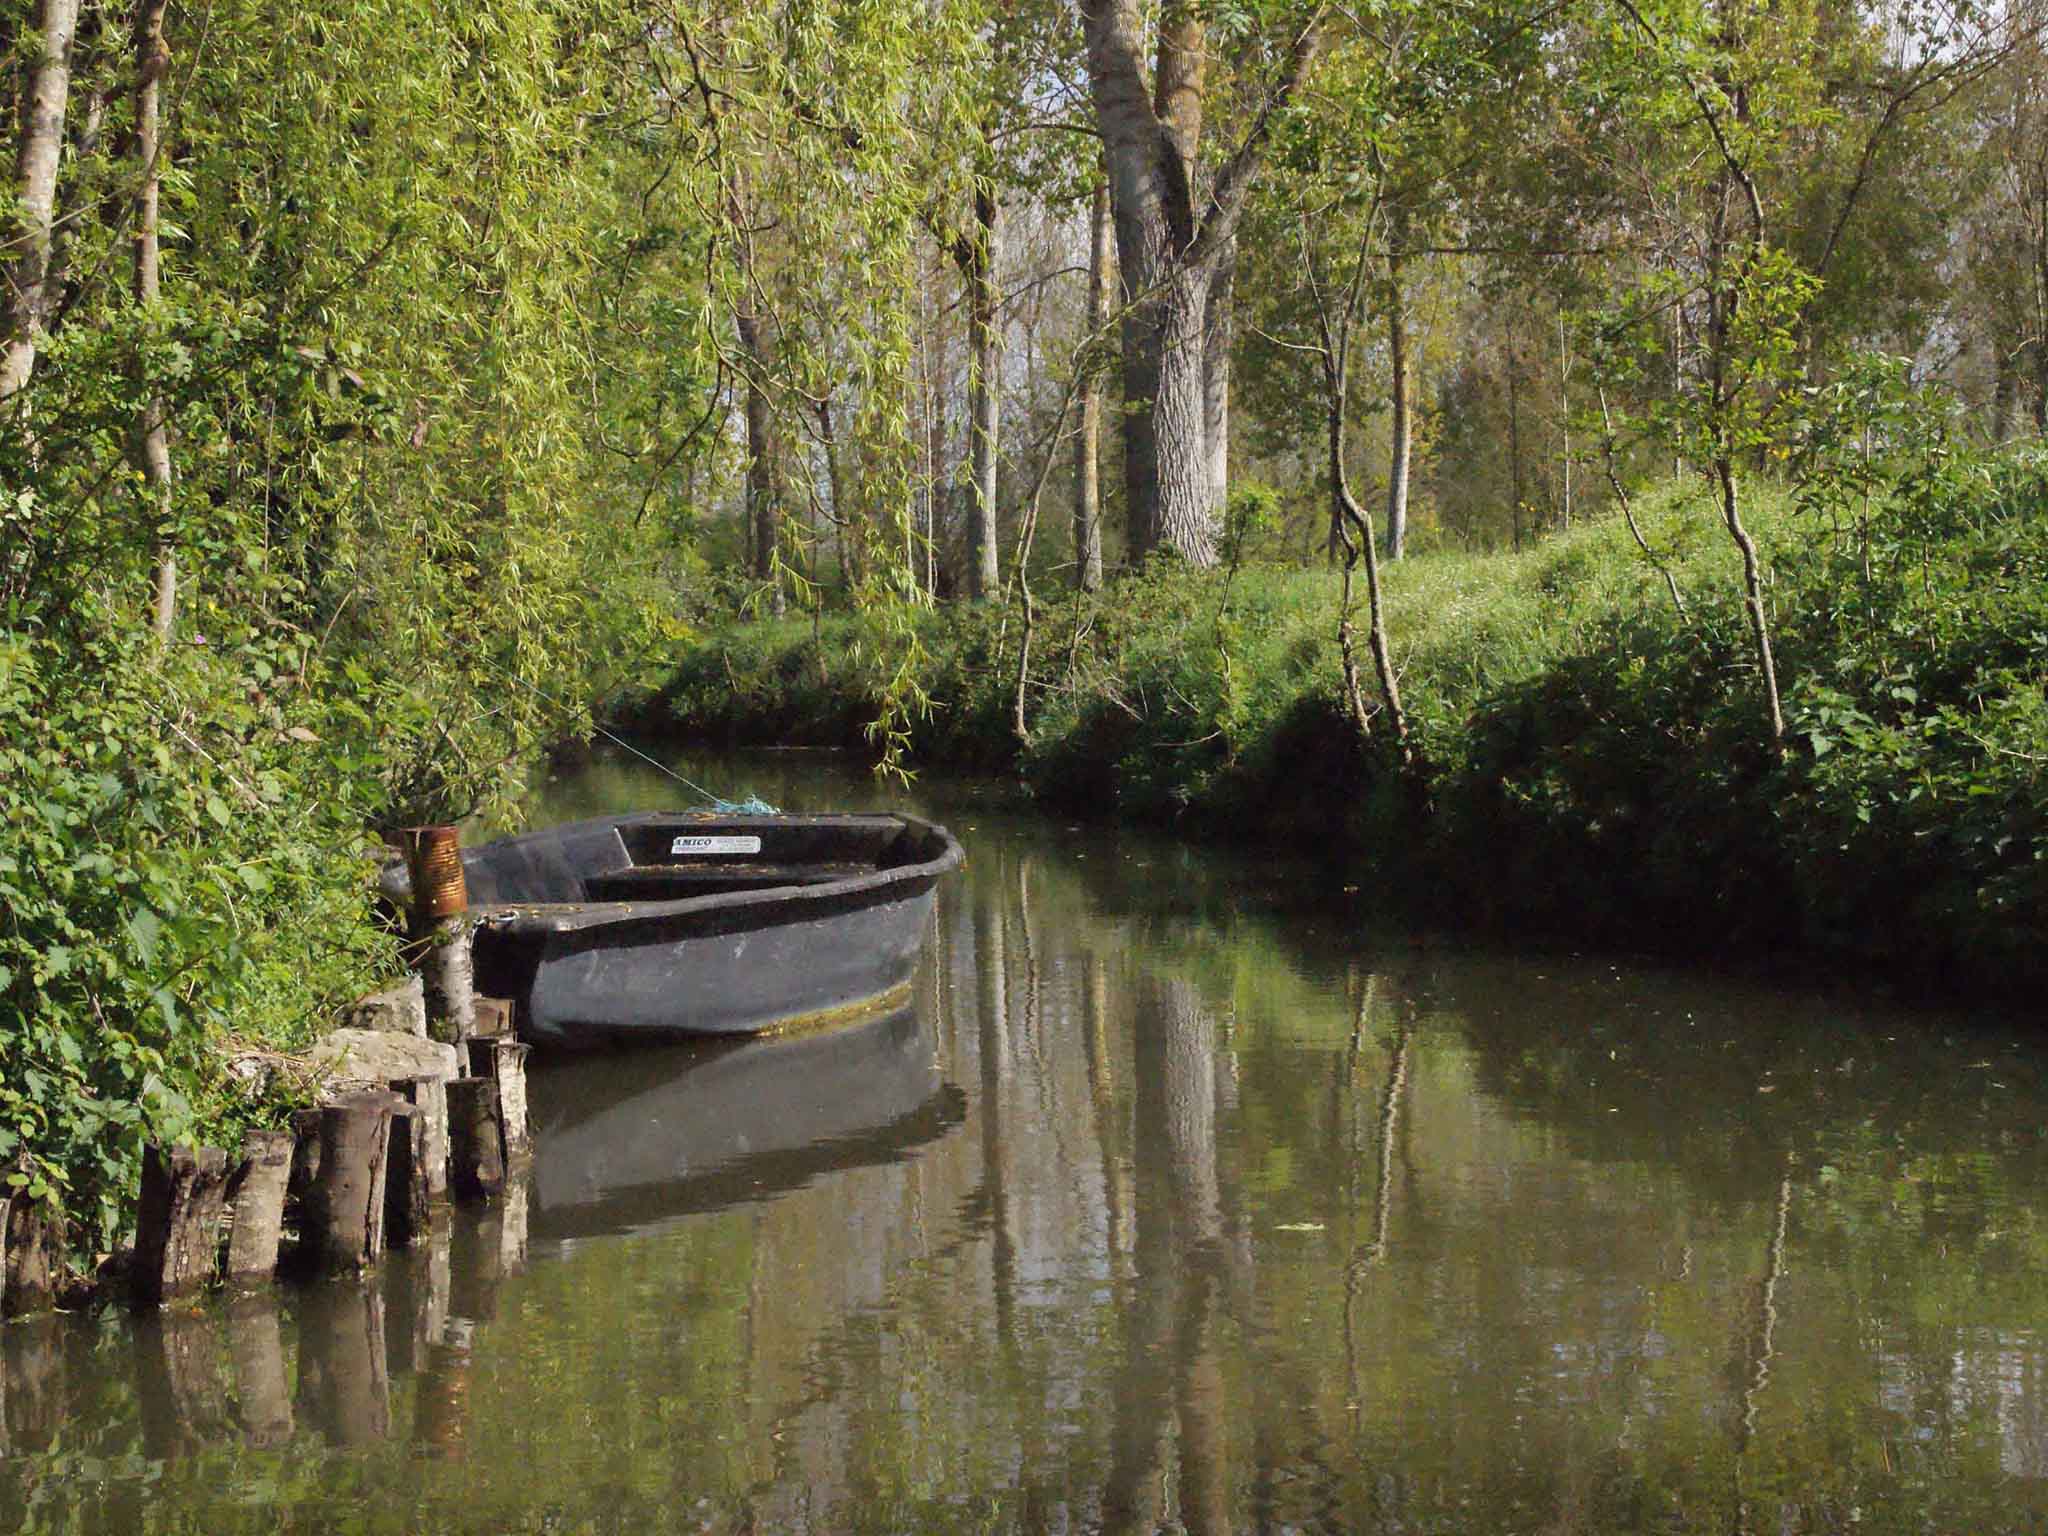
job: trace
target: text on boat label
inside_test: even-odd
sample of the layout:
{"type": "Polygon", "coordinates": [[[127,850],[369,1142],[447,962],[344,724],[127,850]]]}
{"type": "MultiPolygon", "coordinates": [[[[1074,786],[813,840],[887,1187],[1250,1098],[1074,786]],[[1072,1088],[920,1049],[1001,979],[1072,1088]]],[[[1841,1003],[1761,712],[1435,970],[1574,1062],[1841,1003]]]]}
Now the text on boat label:
{"type": "Polygon", "coordinates": [[[762,848],[762,839],[756,835],[728,836],[698,835],[682,835],[674,837],[669,851],[671,856],[706,854],[759,854],[762,848]]]}

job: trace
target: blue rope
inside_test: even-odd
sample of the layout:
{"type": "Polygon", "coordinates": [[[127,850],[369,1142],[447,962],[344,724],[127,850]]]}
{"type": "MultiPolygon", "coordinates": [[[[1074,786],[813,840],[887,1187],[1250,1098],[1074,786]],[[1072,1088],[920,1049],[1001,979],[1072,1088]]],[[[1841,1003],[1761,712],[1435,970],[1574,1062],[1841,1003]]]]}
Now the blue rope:
{"type": "Polygon", "coordinates": [[[708,803],[708,807],[714,814],[740,816],[779,815],[778,809],[750,793],[744,801],[730,801],[713,798],[708,803]]]}

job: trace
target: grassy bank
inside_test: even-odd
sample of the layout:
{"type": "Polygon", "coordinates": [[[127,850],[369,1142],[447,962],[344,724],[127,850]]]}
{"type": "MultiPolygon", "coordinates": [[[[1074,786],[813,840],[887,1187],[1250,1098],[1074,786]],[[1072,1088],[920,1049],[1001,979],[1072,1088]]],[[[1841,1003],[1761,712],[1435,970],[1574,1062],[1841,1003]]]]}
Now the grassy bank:
{"type": "MultiPolygon", "coordinates": [[[[1200,835],[1279,835],[1330,851],[1352,880],[1440,916],[1664,949],[1803,959],[1978,992],[2013,993],[2048,979],[2048,698],[2048,459],[1952,460],[1889,498],[1831,514],[1761,491],[1750,498],[1771,571],[1770,597],[1789,736],[1783,754],[1773,748],[1740,596],[1738,559],[1709,507],[1672,485],[1637,507],[1650,558],[1620,521],[1582,528],[1520,554],[1415,558],[1389,574],[1389,629],[1425,777],[1419,785],[1398,773],[1384,727],[1362,745],[1342,706],[1335,575],[1249,564],[1231,573],[1157,571],[1119,583],[1103,597],[1040,605],[1027,693],[1028,744],[1011,727],[1021,621],[1013,609],[939,610],[916,623],[917,672],[931,704],[909,727],[912,763],[1018,771],[1038,797],[1065,812],[1173,821],[1200,835]]],[[[826,618],[725,631],[689,653],[644,724],[730,741],[862,743],[909,641],[859,620],[826,618]]]]}

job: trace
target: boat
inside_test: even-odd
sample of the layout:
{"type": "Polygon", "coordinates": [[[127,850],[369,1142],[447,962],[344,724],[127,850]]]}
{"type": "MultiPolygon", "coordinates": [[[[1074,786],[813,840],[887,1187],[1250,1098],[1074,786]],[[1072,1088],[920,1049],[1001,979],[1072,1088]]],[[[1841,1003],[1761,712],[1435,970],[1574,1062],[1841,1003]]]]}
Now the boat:
{"type": "Polygon", "coordinates": [[[479,992],[514,999],[518,1033],[537,1047],[582,1047],[813,1028],[885,1010],[904,999],[929,926],[936,884],[963,861],[960,845],[944,828],[903,814],[818,815],[645,812],[573,822],[463,850],[479,992]]]}
{"type": "Polygon", "coordinates": [[[900,1162],[962,1123],[965,1095],[942,1077],[930,1029],[907,1006],[873,1019],[820,1033],[675,1044],[630,1056],[583,1053],[543,1061],[532,1080],[536,1149],[530,1234],[541,1242],[655,1230],[686,1216],[772,1199],[840,1170],[900,1162]]]}

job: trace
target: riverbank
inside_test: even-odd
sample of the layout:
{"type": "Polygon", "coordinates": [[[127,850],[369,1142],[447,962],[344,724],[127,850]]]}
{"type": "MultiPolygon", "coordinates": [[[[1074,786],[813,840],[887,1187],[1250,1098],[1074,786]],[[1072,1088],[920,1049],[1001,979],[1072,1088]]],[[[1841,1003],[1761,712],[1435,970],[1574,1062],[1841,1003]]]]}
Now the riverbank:
{"type": "Polygon", "coordinates": [[[1022,621],[1014,608],[939,609],[898,634],[854,617],[739,626],[694,647],[635,726],[726,742],[865,746],[909,648],[927,705],[906,718],[908,764],[1019,774],[1036,799],[1063,812],[1173,823],[1196,835],[1279,838],[1326,853],[1352,882],[1438,920],[1683,953],[1788,960],[1945,991],[2013,996],[2048,979],[2048,697],[2048,466],[2036,455],[1959,463],[1854,517],[1826,519],[1778,494],[1752,494],[1753,524],[1764,549],[1788,741],[1774,750],[1742,605],[1737,554],[1708,507],[1674,485],[1636,508],[1648,555],[1620,520],[1578,529],[1519,554],[1414,558],[1388,572],[1389,625],[1422,778],[1400,773],[1384,725],[1362,745],[1342,703],[1335,575],[1254,564],[1224,572],[1150,571],[1095,598],[1040,600],[1024,694],[1028,741],[1013,730],[1022,621]]]}

